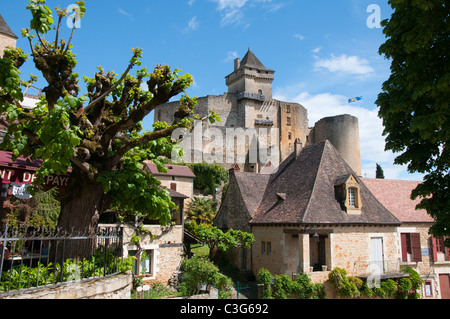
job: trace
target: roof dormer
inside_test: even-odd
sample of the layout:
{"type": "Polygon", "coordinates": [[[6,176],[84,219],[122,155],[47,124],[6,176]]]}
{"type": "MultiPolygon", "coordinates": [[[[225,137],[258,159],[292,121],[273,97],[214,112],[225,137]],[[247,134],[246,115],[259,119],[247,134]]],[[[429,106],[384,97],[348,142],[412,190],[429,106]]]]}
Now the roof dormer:
{"type": "Polygon", "coordinates": [[[338,178],[335,183],[335,196],[338,201],[341,205],[342,209],[346,211],[348,215],[361,215],[362,202],[360,192],[360,185],[356,177],[353,173],[351,173],[344,176],[338,178]]]}

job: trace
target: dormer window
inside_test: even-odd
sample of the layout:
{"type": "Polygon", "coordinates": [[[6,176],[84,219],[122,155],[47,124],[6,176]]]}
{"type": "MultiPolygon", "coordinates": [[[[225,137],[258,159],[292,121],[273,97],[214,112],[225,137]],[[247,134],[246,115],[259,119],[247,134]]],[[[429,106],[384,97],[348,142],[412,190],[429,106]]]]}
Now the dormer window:
{"type": "Polygon", "coordinates": [[[342,209],[346,211],[350,215],[357,215],[361,214],[362,203],[360,193],[360,186],[356,178],[353,174],[349,174],[341,177],[336,180],[335,191],[335,196],[341,205],[342,209]]]}
{"type": "Polygon", "coordinates": [[[358,208],[357,201],[357,193],[358,189],[354,187],[349,187],[348,190],[348,203],[350,208],[358,208]]]}

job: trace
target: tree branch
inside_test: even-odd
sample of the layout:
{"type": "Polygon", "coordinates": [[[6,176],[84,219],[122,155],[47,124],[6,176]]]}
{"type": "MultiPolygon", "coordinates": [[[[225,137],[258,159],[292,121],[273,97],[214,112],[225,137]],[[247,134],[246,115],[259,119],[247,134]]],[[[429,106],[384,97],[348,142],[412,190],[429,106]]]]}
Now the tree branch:
{"type": "Polygon", "coordinates": [[[116,89],[125,78],[134,65],[135,64],[131,63],[130,64],[117,83],[116,83],[108,90],[103,94],[84,108],[85,109],[80,109],[77,113],[76,117],[78,118],[83,114],[89,111],[89,109],[96,105],[99,102],[107,97],[112,91],[116,89]]]}
{"type": "Polygon", "coordinates": [[[63,16],[60,15],[59,17],[58,24],[56,31],[55,46],[55,53],[58,45],[59,35],[59,34],[61,23],[63,16]]]}
{"type": "Polygon", "coordinates": [[[66,54],[70,47],[70,44],[72,40],[76,27],[75,26],[75,17],[73,21],[74,27],[72,29],[71,35],[67,44],[67,46],[63,54],[64,55],[66,54]]]}

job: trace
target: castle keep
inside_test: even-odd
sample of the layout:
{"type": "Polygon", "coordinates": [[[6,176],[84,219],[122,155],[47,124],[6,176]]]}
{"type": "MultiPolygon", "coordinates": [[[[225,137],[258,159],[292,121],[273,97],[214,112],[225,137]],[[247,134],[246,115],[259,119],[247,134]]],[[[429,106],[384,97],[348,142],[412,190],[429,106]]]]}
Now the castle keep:
{"type": "MultiPolygon", "coordinates": [[[[250,49],[242,59],[235,59],[233,72],[225,77],[228,92],[218,96],[212,96],[200,97],[195,112],[202,118],[214,111],[220,115],[221,122],[210,125],[203,124],[200,145],[193,134],[182,134],[184,141],[182,145],[183,149],[191,151],[186,162],[205,161],[205,157],[193,156],[197,154],[209,155],[206,159],[221,164],[227,169],[237,164],[241,170],[249,172],[262,172],[265,167],[275,168],[292,153],[304,146],[312,145],[328,140],[334,145],[341,155],[357,174],[361,175],[358,119],[349,115],[343,115],[325,118],[316,123],[314,127],[309,127],[307,109],[300,104],[272,99],[272,84],[275,78],[275,71],[265,67],[250,49]],[[256,150],[258,156],[252,156],[252,150],[256,150]],[[224,137],[218,138],[218,134],[224,137]]],[[[171,102],[159,106],[155,111],[155,121],[173,123],[173,115],[179,106],[179,102],[171,102]]]]}

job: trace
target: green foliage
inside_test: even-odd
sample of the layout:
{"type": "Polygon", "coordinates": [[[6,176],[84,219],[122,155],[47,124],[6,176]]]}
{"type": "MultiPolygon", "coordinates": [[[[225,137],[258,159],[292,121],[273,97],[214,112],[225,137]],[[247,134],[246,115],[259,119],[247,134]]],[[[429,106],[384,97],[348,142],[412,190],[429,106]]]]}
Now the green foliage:
{"type": "Polygon", "coordinates": [[[262,299],[273,299],[272,294],[272,285],[273,277],[270,272],[266,269],[265,268],[261,268],[258,273],[257,275],[257,279],[259,283],[263,285],[262,290],[262,299]]]}
{"type": "Polygon", "coordinates": [[[417,172],[425,174],[424,181],[412,192],[412,199],[421,198],[418,208],[425,209],[436,221],[431,230],[435,236],[450,236],[450,216],[449,211],[450,193],[447,188],[450,183],[449,167],[450,163],[450,125],[450,104],[450,62],[447,51],[450,46],[450,27],[448,22],[449,10],[448,0],[421,0],[413,1],[391,0],[389,2],[394,11],[391,18],[382,22],[387,40],[378,51],[391,61],[391,75],[384,84],[376,102],[379,107],[379,117],[383,119],[384,133],[386,137],[386,149],[399,154],[395,160],[395,164],[406,165],[411,173],[417,172]]]}
{"type": "Polygon", "coordinates": [[[384,299],[386,298],[407,299],[417,299],[420,297],[417,291],[423,283],[423,281],[415,270],[410,267],[407,267],[402,270],[410,276],[394,280],[390,279],[382,281],[378,287],[370,288],[367,283],[358,278],[350,276],[347,276],[345,269],[337,268],[334,269],[330,272],[328,277],[330,282],[334,285],[338,295],[345,298],[369,297],[376,296],[384,299]]]}
{"type": "Polygon", "coordinates": [[[267,269],[261,268],[257,275],[257,279],[260,284],[263,285],[262,290],[262,299],[325,299],[324,285],[320,284],[313,284],[309,276],[303,273],[300,274],[294,282],[289,276],[284,274],[272,276],[272,275],[267,269]]]}
{"type": "Polygon", "coordinates": [[[214,254],[215,250],[217,249],[223,252],[231,251],[236,248],[250,248],[252,243],[254,242],[254,238],[253,234],[244,232],[239,230],[235,230],[231,229],[226,232],[224,232],[220,229],[209,224],[199,224],[199,225],[194,222],[190,222],[185,225],[187,230],[194,234],[198,238],[203,242],[207,244],[210,249],[210,259],[217,263],[218,261],[213,254],[214,254]]]}
{"type": "Polygon", "coordinates": [[[49,7],[45,5],[46,0],[30,0],[30,4],[26,8],[30,10],[33,16],[33,18],[30,23],[30,28],[36,30],[36,31],[44,34],[50,30],[54,22],[53,18],[52,13],[49,7]]]}
{"type": "Polygon", "coordinates": [[[205,258],[199,257],[194,257],[190,259],[184,259],[181,266],[183,273],[181,281],[178,288],[184,295],[193,295],[198,294],[202,285],[205,284],[225,291],[230,290],[233,285],[232,280],[219,272],[219,270],[212,262],[205,258]]]}
{"type": "MultiPolygon", "coordinates": [[[[78,281],[85,278],[104,276],[104,261],[101,256],[105,254],[99,250],[97,255],[88,260],[77,261],[72,259],[68,259],[61,264],[57,263],[50,263],[46,264],[40,263],[35,267],[30,267],[23,265],[17,268],[13,268],[7,271],[2,272],[0,283],[0,291],[23,289],[30,287],[36,287],[55,284],[63,282],[69,282],[78,281]]],[[[132,269],[134,261],[131,256],[122,260],[122,258],[112,257],[107,264],[107,273],[111,273],[112,268],[116,272],[124,273],[132,269]]]]}
{"type": "Polygon", "coordinates": [[[11,212],[7,214],[8,224],[13,227],[17,227],[19,223],[24,223],[29,226],[33,226],[37,228],[45,227],[47,229],[56,229],[57,224],[60,212],[60,202],[54,198],[57,196],[57,189],[50,189],[52,190],[45,191],[39,190],[31,199],[23,200],[18,199],[12,202],[13,208],[11,212]]]}
{"type": "Polygon", "coordinates": [[[198,163],[192,164],[187,164],[195,175],[194,184],[194,188],[202,191],[206,195],[215,195],[216,191],[216,188],[220,186],[222,182],[228,182],[228,178],[227,171],[218,164],[198,163]]]}
{"type": "Polygon", "coordinates": [[[213,204],[211,200],[207,198],[201,198],[194,196],[187,206],[185,213],[187,219],[196,222],[197,224],[206,223],[212,223],[216,213],[213,208],[213,204]]]}
{"type": "MultiPolygon", "coordinates": [[[[106,210],[111,207],[102,204],[112,202],[114,210],[155,220],[165,224],[171,219],[170,211],[174,206],[168,193],[159,189],[159,183],[142,172],[142,161],[153,160],[161,171],[159,156],[170,156],[173,148],[171,134],[176,128],[190,128],[193,120],[189,118],[197,101],[183,93],[193,82],[192,76],[178,69],[172,70],[168,65],[156,65],[152,72],[141,66],[142,52],[141,48],[133,48],[127,70],[121,75],[111,72],[106,72],[100,67],[93,77],[83,76],[86,86],[85,94],[80,94],[81,90],[78,84],[81,77],[74,70],[77,64],[76,56],[72,51],[72,39],[77,28],[73,27],[69,41],[59,38],[62,19],[68,17],[67,9],[56,8],[57,20],[53,18],[53,13],[43,0],[30,0],[27,8],[31,14],[30,27],[21,31],[29,43],[34,67],[41,72],[48,85],[44,89],[40,100],[31,112],[25,112],[22,106],[23,96],[21,85],[27,87],[37,80],[37,76],[32,75],[29,81],[21,81],[19,68],[29,59],[21,49],[7,49],[0,61],[0,112],[7,123],[8,131],[0,147],[13,152],[13,160],[19,156],[43,160],[37,172],[36,186],[41,185],[49,174],[65,174],[71,168],[70,185],[74,185],[81,201],[89,197],[87,183],[104,188],[107,196],[85,203],[93,209],[84,209],[81,214],[90,214],[97,209],[106,210]],[[143,131],[142,120],[159,105],[164,103],[182,93],[174,124],[155,123],[152,131],[143,131]],[[54,29],[54,41],[49,40],[54,29]],[[136,67],[140,67],[133,75],[131,71],[136,67]]],[[[64,225],[75,225],[81,220],[95,220],[90,217],[84,218],[77,215],[81,212],[72,212],[68,192],[73,193],[73,189],[61,190],[61,221],[65,221],[64,225]]],[[[81,18],[85,15],[86,9],[84,1],[76,1],[81,18]]],[[[77,225],[81,229],[92,225],[77,225]]]]}
{"type": "Polygon", "coordinates": [[[376,166],[376,178],[379,179],[385,179],[384,172],[381,166],[377,163],[376,166]]]}

